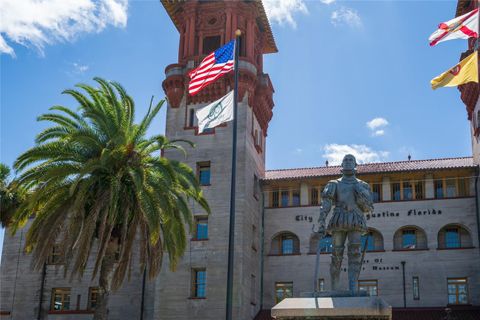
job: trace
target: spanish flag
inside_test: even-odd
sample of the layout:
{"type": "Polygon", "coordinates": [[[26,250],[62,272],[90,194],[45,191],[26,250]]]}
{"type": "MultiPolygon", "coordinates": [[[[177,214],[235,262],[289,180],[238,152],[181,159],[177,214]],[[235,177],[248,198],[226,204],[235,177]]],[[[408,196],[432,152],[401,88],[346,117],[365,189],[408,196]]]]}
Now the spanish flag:
{"type": "Polygon", "coordinates": [[[470,82],[479,82],[478,77],[478,61],[477,52],[475,51],[470,55],[464,59],[458,64],[447,71],[443,73],[437,77],[431,80],[431,85],[434,90],[440,87],[449,87],[456,86],[470,82]]]}

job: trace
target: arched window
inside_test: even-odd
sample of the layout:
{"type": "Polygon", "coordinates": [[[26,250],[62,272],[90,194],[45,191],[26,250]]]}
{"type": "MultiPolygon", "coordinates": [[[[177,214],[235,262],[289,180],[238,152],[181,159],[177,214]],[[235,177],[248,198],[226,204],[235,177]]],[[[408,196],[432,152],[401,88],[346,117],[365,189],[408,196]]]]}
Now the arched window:
{"type": "Polygon", "coordinates": [[[285,231],[278,234],[272,239],[270,254],[273,255],[290,255],[299,254],[300,252],[299,247],[300,249],[299,241],[298,237],[292,232],[285,231]]]}
{"type": "Polygon", "coordinates": [[[395,232],[394,237],[394,250],[412,250],[427,249],[427,240],[425,232],[420,228],[416,226],[407,226],[401,228],[395,232]]]}
{"type": "Polygon", "coordinates": [[[384,249],[383,241],[383,237],[381,233],[375,229],[371,228],[369,228],[367,234],[363,235],[361,241],[362,239],[362,250],[364,250],[366,244],[367,248],[367,252],[370,251],[383,251],[384,249]]]}
{"type": "Polygon", "coordinates": [[[322,240],[319,239],[319,235],[315,232],[310,238],[310,244],[309,253],[313,254],[316,253],[317,249],[318,242],[320,240],[320,247],[321,247],[320,252],[324,253],[328,253],[332,252],[332,239],[330,235],[327,235],[321,239],[322,240]]]}
{"type": "Polygon", "coordinates": [[[445,226],[439,231],[438,236],[438,249],[446,249],[465,248],[472,247],[473,245],[470,233],[466,228],[460,225],[454,224],[450,224],[445,226]]]}

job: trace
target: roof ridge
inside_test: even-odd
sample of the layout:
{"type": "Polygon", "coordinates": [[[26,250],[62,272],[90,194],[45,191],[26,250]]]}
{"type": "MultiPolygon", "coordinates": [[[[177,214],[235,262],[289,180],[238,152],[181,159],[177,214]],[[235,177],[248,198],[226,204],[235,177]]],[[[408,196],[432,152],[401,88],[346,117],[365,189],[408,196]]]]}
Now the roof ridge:
{"type": "MultiPolygon", "coordinates": [[[[464,156],[462,157],[458,157],[436,158],[427,159],[409,160],[401,160],[395,161],[379,162],[375,162],[360,164],[357,165],[361,166],[371,165],[386,164],[398,163],[411,162],[425,162],[429,161],[448,160],[472,159],[474,158],[471,156],[464,156]]],[[[283,171],[298,170],[320,169],[325,168],[331,168],[340,167],[340,165],[333,165],[331,166],[325,166],[303,167],[291,168],[277,169],[273,169],[265,170],[265,172],[283,171]]]]}

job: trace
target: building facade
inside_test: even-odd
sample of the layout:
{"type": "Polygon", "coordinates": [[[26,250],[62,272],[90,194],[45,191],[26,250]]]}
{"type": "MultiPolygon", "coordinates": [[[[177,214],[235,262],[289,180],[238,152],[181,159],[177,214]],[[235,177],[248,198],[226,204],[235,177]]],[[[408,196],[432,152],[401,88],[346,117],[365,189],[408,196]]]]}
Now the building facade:
{"type": "MultiPolygon", "coordinates": [[[[174,273],[165,267],[156,279],[148,282],[135,264],[130,281],[126,281],[121,289],[110,297],[109,319],[220,319],[225,318],[232,132],[231,122],[199,135],[194,114],[196,110],[226,94],[233,86],[233,76],[228,74],[192,97],[187,95],[188,73],[210,52],[234,38],[234,30],[241,29],[239,68],[240,72],[238,113],[235,254],[233,304],[234,319],[269,319],[268,310],[285,297],[296,297],[313,289],[330,290],[329,268],[331,244],[328,237],[322,240],[319,279],[313,279],[316,248],[319,240],[312,233],[318,217],[322,186],[341,175],[338,166],[297,169],[265,170],[265,148],[269,122],[273,115],[273,86],[268,75],[263,72],[263,55],[277,52],[277,48],[262,3],[258,1],[179,1],[161,0],[162,4],[179,32],[178,61],[166,67],[163,88],[168,99],[166,135],[169,139],[186,139],[195,143],[197,148],[187,149],[188,157],[168,150],[163,156],[184,161],[195,169],[212,212],[208,215],[192,203],[194,229],[186,252],[174,273]]],[[[373,295],[379,295],[395,307],[394,316],[400,319],[408,312],[438,311],[450,306],[480,316],[480,270],[477,150],[474,143],[474,157],[443,159],[415,160],[359,165],[357,176],[370,184],[375,196],[375,211],[366,217],[370,232],[364,236],[366,252],[359,285],[373,295]]],[[[25,229],[13,236],[5,235],[0,274],[1,292],[0,313],[1,319],[92,319],[97,279],[91,279],[92,268],[88,268],[83,279],[64,278],[62,262],[57,259],[54,249],[48,264],[38,273],[30,269],[31,257],[23,252],[25,229]]],[[[341,278],[346,287],[346,271],[341,278]]],[[[467,5],[460,0],[459,7],[467,5]]],[[[472,128],[473,142],[476,136],[472,128]]]]}

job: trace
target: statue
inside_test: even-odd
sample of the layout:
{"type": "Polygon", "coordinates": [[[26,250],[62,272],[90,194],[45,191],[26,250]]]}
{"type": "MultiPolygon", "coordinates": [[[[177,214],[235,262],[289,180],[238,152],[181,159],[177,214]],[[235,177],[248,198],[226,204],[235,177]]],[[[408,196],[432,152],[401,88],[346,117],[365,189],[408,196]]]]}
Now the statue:
{"type": "Polygon", "coordinates": [[[353,155],[348,154],[343,158],[342,165],[342,177],[338,179],[329,181],[322,193],[322,199],[319,218],[318,220],[319,226],[318,232],[321,238],[327,233],[331,234],[332,238],[332,251],[330,269],[332,291],[339,291],[339,284],[342,262],[346,239],[348,238],[348,280],[350,293],[354,295],[358,293],[358,279],[360,272],[362,263],[361,242],[361,236],[367,232],[365,213],[373,211],[373,204],[372,195],[369,185],[365,182],[356,178],[356,160],[353,155]],[[334,207],[332,216],[326,228],[326,219],[333,206],[334,207]]]}

